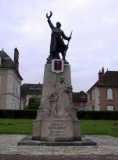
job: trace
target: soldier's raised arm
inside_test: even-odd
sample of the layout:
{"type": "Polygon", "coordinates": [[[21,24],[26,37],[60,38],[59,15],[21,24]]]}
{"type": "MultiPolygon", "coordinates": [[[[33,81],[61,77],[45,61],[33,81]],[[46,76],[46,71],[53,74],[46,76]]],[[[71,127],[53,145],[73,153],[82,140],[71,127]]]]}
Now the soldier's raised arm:
{"type": "Polygon", "coordinates": [[[48,20],[48,23],[51,29],[53,29],[54,26],[53,25],[50,19],[52,15],[52,12],[50,10],[50,14],[49,17],[47,12],[46,16],[48,20]]]}

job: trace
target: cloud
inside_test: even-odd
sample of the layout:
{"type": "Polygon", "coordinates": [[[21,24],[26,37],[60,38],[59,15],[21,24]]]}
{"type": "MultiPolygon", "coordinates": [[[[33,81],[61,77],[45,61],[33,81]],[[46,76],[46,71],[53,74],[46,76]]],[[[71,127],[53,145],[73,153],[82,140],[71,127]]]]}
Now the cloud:
{"type": "Polygon", "coordinates": [[[8,53],[11,58],[13,58],[14,47],[17,47],[20,53],[20,72],[23,78],[23,83],[43,83],[44,65],[49,54],[50,42],[51,34],[51,30],[48,25],[46,18],[46,13],[53,12],[53,15],[51,19],[54,24],[59,20],[62,24],[62,29],[68,37],[73,30],[72,38],[70,42],[66,57],[69,62],[71,66],[71,77],[74,90],[79,92],[81,90],[87,91],[97,80],[98,72],[102,67],[109,68],[109,70],[117,70],[118,66],[117,64],[118,58],[117,54],[118,46],[118,30],[117,32],[118,24],[118,10],[117,12],[118,0],[73,0],[62,0],[58,1],[54,0],[34,0],[19,0],[21,1],[14,0],[10,1],[4,0],[0,0],[0,8],[1,12],[0,17],[1,21],[0,30],[0,36],[1,34],[0,43],[1,49],[3,48],[8,53]]]}

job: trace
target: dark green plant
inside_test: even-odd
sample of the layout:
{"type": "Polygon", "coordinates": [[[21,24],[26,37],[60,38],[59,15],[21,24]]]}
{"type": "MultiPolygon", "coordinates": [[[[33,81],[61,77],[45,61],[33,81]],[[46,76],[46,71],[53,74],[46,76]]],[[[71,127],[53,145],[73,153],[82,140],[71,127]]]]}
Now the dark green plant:
{"type": "MultiPolygon", "coordinates": [[[[118,111],[78,111],[77,114],[78,119],[80,120],[84,119],[82,120],[117,120],[118,118],[118,111]]],[[[26,109],[28,110],[24,109],[26,110],[0,110],[0,118],[10,118],[19,119],[24,118],[31,119],[35,119],[37,114],[37,110],[33,109],[26,109]]]]}
{"type": "Polygon", "coordinates": [[[40,105],[40,103],[35,97],[31,97],[29,100],[28,106],[24,108],[27,109],[37,110],[40,105]]]}
{"type": "Polygon", "coordinates": [[[78,119],[93,120],[117,120],[118,118],[118,111],[78,111],[77,114],[78,119]]]}
{"type": "Polygon", "coordinates": [[[37,114],[37,111],[35,110],[0,110],[0,118],[8,118],[19,119],[23,118],[30,119],[35,119],[37,114]]]}

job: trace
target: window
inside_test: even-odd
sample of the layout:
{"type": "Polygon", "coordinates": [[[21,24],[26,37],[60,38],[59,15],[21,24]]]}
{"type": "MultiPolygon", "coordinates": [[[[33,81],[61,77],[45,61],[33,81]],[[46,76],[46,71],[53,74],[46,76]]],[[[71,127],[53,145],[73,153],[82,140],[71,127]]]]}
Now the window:
{"type": "Polygon", "coordinates": [[[84,106],[83,105],[82,101],[81,103],[80,101],[80,107],[84,106]]]}
{"type": "Polygon", "coordinates": [[[16,94],[18,94],[18,89],[17,84],[15,90],[16,88],[16,94]]]}
{"type": "Polygon", "coordinates": [[[13,85],[13,94],[15,94],[15,80],[14,78],[13,85]]]}
{"type": "Polygon", "coordinates": [[[12,103],[12,109],[15,109],[15,102],[13,98],[12,103]]]}
{"type": "Polygon", "coordinates": [[[37,87],[36,90],[41,90],[41,87],[37,87]]]}
{"type": "Polygon", "coordinates": [[[87,97],[83,95],[79,98],[85,98],[87,97]]]}
{"type": "Polygon", "coordinates": [[[20,85],[18,83],[17,90],[17,94],[19,98],[20,96],[20,85]]]}
{"type": "Polygon", "coordinates": [[[107,99],[113,99],[113,90],[110,88],[108,88],[107,91],[107,99]]]}
{"type": "Polygon", "coordinates": [[[112,105],[108,105],[107,107],[107,111],[113,111],[113,106],[112,105]]]}

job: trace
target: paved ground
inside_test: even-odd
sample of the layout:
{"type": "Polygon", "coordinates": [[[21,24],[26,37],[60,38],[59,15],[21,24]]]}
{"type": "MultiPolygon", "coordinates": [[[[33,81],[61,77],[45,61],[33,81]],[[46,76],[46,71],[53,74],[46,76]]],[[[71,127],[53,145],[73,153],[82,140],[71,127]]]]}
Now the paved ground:
{"type": "Polygon", "coordinates": [[[118,160],[118,156],[114,155],[115,156],[109,155],[88,155],[82,156],[84,155],[79,156],[79,155],[70,156],[66,156],[58,155],[59,156],[55,155],[56,156],[52,155],[43,156],[45,155],[34,156],[28,155],[29,156],[25,155],[1,155],[0,153],[0,160],[118,160]]]}
{"type": "Polygon", "coordinates": [[[88,138],[96,142],[97,142],[97,146],[56,146],[58,147],[52,146],[17,146],[17,143],[27,135],[0,135],[0,160],[52,160],[56,159],[63,160],[78,160],[76,159],[82,160],[80,159],[87,160],[118,160],[118,138],[114,138],[109,136],[86,136],[86,138],[88,138]]]}

